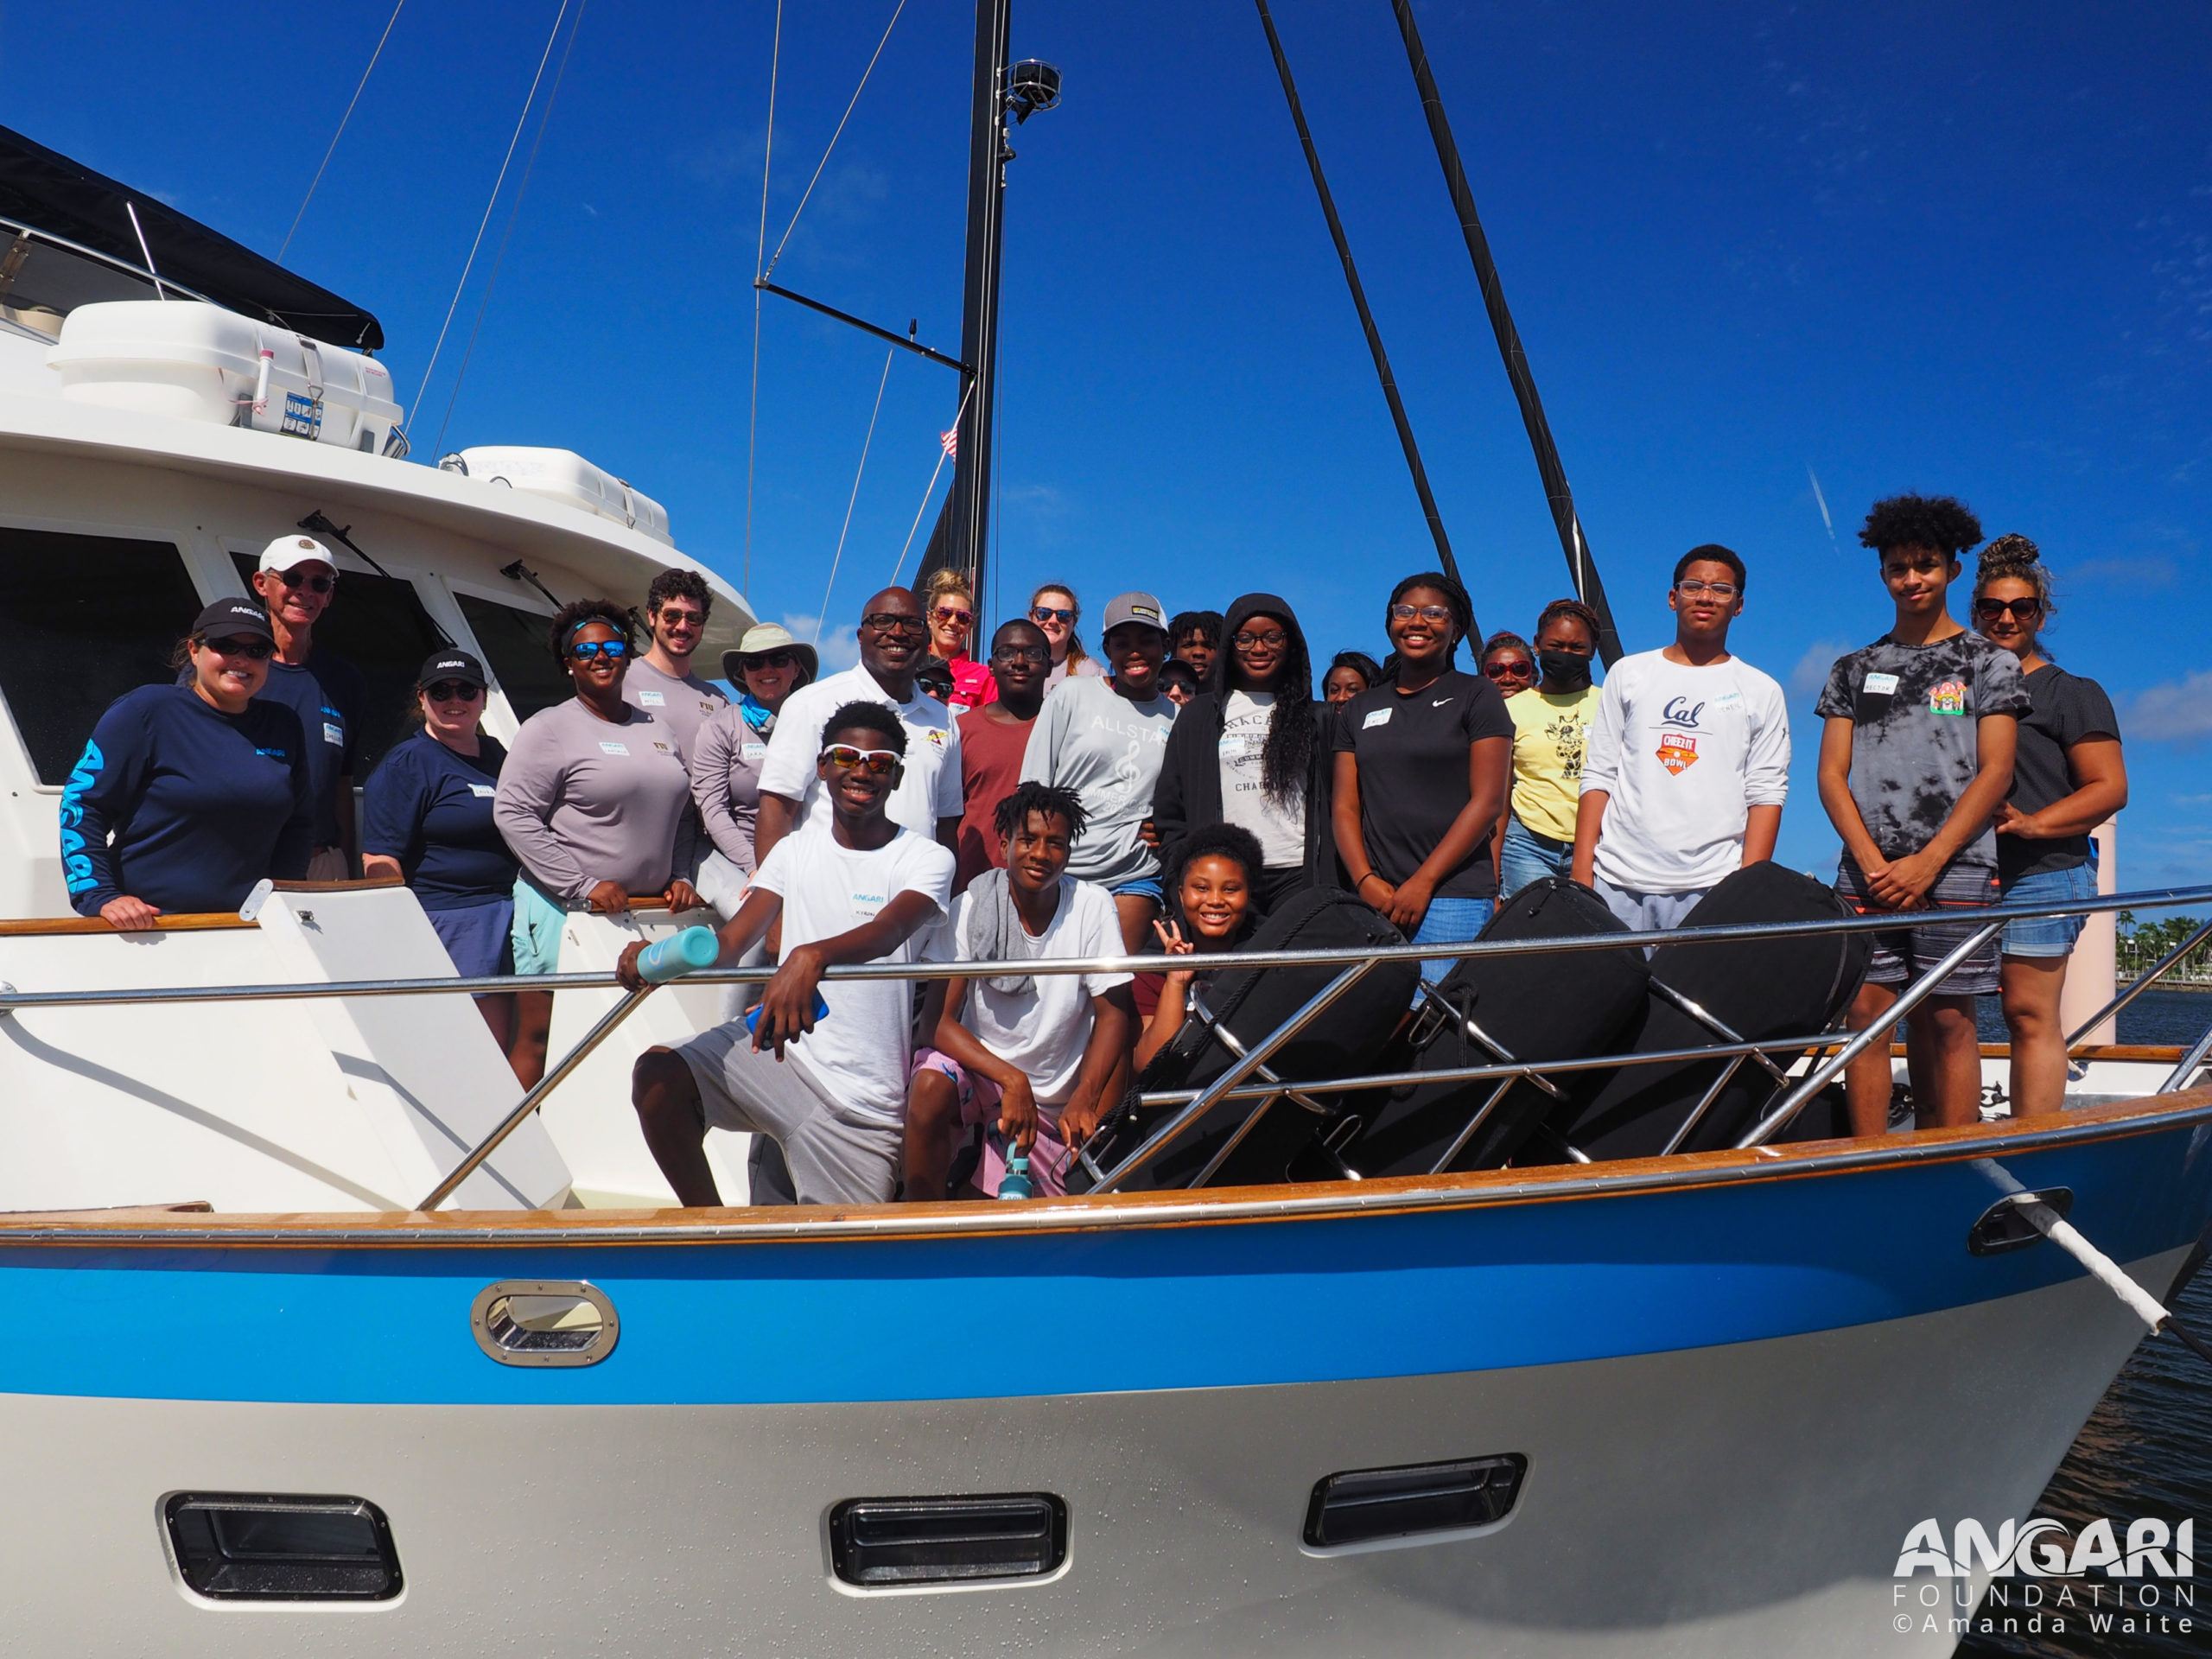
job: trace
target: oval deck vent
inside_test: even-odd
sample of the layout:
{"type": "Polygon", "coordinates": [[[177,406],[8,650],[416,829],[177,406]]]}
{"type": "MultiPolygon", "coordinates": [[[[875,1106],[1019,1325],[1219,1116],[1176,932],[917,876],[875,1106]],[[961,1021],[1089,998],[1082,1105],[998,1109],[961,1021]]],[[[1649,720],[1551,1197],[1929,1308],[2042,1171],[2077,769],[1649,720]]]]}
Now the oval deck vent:
{"type": "Polygon", "coordinates": [[[1303,1536],[1309,1548],[1327,1548],[1432,1532],[1467,1530],[1501,1522],[1513,1509],[1528,1462],[1518,1453],[1467,1459],[1338,1473],[1322,1478],[1313,1488],[1303,1536]]]}
{"type": "Polygon", "coordinates": [[[598,1287],[582,1281],[507,1281],[489,1285],[474,1299],[470,1327],[479,1344],[493,1360],[509,1365],[551,1367],[590,1365],[602,1360],[612,1351],[619,1338],[620,1322],[611,1300],[598,1287]]]}
{"type": "Polygon", "coordinates": [[[382,1601],[398,1596],[404,1583],[387,1518],[376,1505],[356,1497],[196,1493],[177,1493],[166,1499],[162,1509],[175,1560],[187,1588],[209,1599],[267,1601],[382,1601]]]}
{"type": "Polygon", "coordinates": [[[1052,1494],[1035,1493],[937,1497],[850,1499],[836,1505],[830,1516],[832,1560],[837,1578],[852,1586],[882,1588],[1040,1577],[1058,1570],[1066,1554],[1067,1513],[1064,1500],[1052,1494]]]}

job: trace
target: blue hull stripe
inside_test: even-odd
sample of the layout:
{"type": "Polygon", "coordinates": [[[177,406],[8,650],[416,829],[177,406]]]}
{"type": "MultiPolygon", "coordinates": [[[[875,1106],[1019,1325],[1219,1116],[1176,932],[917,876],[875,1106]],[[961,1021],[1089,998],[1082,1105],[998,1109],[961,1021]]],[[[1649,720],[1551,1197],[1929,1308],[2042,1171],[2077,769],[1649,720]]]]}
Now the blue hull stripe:
{"type": "MultiPolygon", "coordinates": [[[[1969,1255],[1966,1233],[2000,1191],[1976,1163],[1963,1160],[1555,1202],[1401,1214],[1015,1236],[685,1246],[292,1249],[47,1246],[0,1249],[0,1287],[15,1337],[0,1352],[0,1392],[188,1400],[413,1404],[690,1404],[871,1402],[1262,1385],[1482,1370],[1694,1348],[1887,1320],[2018,1294],[2079,1275],[2070,1261],[2046,1244],[1992,1258],[1969,1255]],[[522,1370],[493,1363],[467,1327],[471,1298],[501,1278],[589,1279],[610,1294],[623,1321],[615,1353],[585,1370],[522,1370]]],[[[2212,1210],[2207,1129],[2186,1126],[2007,1157],[2004,1166],[2027,1186],[2072,1186],[2076,1224],[2116,1259],[2136,1262],[2192,1243],[2212,1210]]]]}

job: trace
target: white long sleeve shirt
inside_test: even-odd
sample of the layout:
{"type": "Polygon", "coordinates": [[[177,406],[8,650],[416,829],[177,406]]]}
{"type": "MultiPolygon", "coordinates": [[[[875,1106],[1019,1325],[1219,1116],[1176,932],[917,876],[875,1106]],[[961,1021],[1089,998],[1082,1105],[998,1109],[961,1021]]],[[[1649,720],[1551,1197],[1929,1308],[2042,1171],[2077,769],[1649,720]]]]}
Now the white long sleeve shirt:
{"type": "Polygon", "coordinates": [[[1781,688],[1771,677],[1734,658],[1701,668],[1677,664],[1656,650],[1627,657],[1614,665],[1605,683],[1582,770],[1580,789],[1609,794],[1594,861],[1596,875],[1612,887],[1639,893],[1703,892],[1740,866],[1750,807],[1782,804],[1786,799],[1791,752],[1787,707],[1781,688]]]}

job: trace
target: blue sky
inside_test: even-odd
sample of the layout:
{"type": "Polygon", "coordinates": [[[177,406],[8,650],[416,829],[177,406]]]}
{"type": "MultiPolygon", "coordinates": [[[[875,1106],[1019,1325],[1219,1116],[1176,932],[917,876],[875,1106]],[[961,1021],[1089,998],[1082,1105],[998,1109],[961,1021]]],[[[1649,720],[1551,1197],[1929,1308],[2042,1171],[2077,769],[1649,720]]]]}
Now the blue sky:
{"type": "MultiPolygon", "coordinates": [[[[1420,14],[1487,228],[1627,644],[1663,643],[1662,589],[1674,556],[1707,539],[1738,548],[1753,569],[1738,645],[1789,687],[1800,752],[1782,851],[1802,867],[1834,855],[1812,787],[1812,695],[1830,657],[1883,631],[1887,603],[1852,533],[1873,498],[1904,487],[1948,492],[2041,543],[2061,585],[2055,654],[2107,685],[2122,710],[2135,792],[2122,832],[2128,884],[2207,874],[2212,637],[2196,615],[2212,571],[2212,20],[2196,8],[1739,4],[1703,9],[1436,3],[1420,14]]],[[[995,618],[1046,577],[1074,581],[1093,610],[1121,588],[1149,587],[1174,608],[1270,588],[1298,606],[1319,650],[1376,645],[1387,582],[1433,558],[1249,4],[1042,7],[1015,0],[1015,50],[1064,69],[1065,103],[1019,131],[1007,211],[995,618]]],[[[747,404],[772,7],[588,4],[459,396],[454,385],[534,133],[526,130],[414,429],[419,454],[488,442],[573,447],[667,503],[682,546],[742,582],[766,616],[820,615],[849,499],[852,519],[827,614],[842,621],[892,572],[953,412],[952,375],[849,332],[771,298],[764,314],[747,581],[747,404]],[[856,497],[854,480],[880,379],[883,402],[856,497]]],[[[1385,1],[1279,0],[1276,15],[1483,626],[1525,627],[1567,583],[1385,1]]],[[[0,20],[12,124],[275,254],[390,11],[384,1],[305,8],[246,2],[220,10],[115,4],[0,20]]],[[[380,315],[402,396],[412,404],[559,3],[409,3],[295,238],[287,261],[380,315]]],[[[782,258],[777,280],[957,350],[971,13],[948,0],[910,0],[782,258]]],[[[787,5],[768,217],[774,245],[897,2],[787,5]]]]}

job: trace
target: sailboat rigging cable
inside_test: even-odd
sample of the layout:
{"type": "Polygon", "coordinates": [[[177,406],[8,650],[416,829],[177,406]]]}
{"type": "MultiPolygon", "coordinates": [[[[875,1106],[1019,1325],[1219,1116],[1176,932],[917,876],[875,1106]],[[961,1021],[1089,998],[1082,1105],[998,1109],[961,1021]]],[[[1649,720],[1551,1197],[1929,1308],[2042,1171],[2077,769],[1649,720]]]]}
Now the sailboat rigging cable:
{"type": "MultiPolygon", "coordinates": [[[[772,276],[805,207],[835,149],[902,12],[906,0],[899,1],[847,106],[773,253],[757,274],[761,281],[772,276]]],[[[764,193],[763,218],[765,246],[765,196],[764,193]]]]}
{"type": "Polygon", "coordinates": [[[821,629],[829,613],[829,601],[834,586],[866,465],[890,369],[895,353],[887,351],[852,490],[850,494],[823,602],[817,621],[816,643],[819,643],[821,629]]]}
{"type": "Polygon", "coordinates": [[[474,356],[484,320],[505,259],[566,72],[589,0],[578,0],[577,16],[569,30],[569,40],[540,118],[540,124],[515,195],[511,203],[510,214],[493,264],[482,292],[463,359],[455,378],[431,453],[434,457],[442,452],[445,435],[474,356]]]}
{"type": "Polygon", "coordinates": [[[410,413],[419,410],[461,297],[463,292],[522,133],[552,50],[556,42],[568,10],[568,0],[562,1],[503,160],[462,271],[439,333],[415,400],[408,406],[410,413]]]}
{"type": "Polygon", "coordinates": [[[1517,330],[1506,303],[1495,261],[1482,227],[1439,91],[1413,15],[1411,0],[1391,0],[1431,134],[1512,387],[1520,407],[1577,594],[1595,611],[1599,620],[1598,646],[1602,660],[1610,666],[1622,655],[1622,647],[1594,562],[1591,559],[1562,465],[1517,330]]]}
{"type": "MultiPolygon", "coordinates": [[[[909,532],[890,578],[890,585],[896,585],[922,518],[925,512],[945,461],[953,452],[941,439],[939,454],[910,528],[909,532]]],[[[963,394],[950,432],[957,435],[974,390],[975,381],[971,378],[963,394]]]]}
{"type": "Polygon", "coordinates": [[[749,593],[754,490],[754,467],[757,447],[758,397],[763,296],[758,284],[762,276],[766,249],[766,229],[780,56],[780,41],[783,3],[778,0],[772,39],[769,106],[764,149],[758,242],[756,248],[756,276],[748,433],[746,512],[742,583],[749,593]]]}
{"type": "Polygon", "coordinates": [[[406,0],[397,0],[353,96],[340,118],[329,145],[315,174],[276,257],[276,262],[281,264],[344,132],[386,43],[406,0]]]}
{"type": "MultiPolygon", "coordinates": [[[[1445,572],[1457,581],[1459,574],[1380,334],[1370,308],[1338,213],[1321,166],[1287,60],[1266,0],[1255,0],[1292,118],[1403,452],[1421,508],[1445,572]]],[[[1479,627],[1470,627],[1475,639],[1482,638],[1479,627]]]]}

